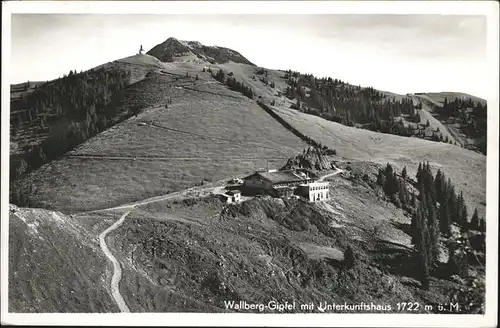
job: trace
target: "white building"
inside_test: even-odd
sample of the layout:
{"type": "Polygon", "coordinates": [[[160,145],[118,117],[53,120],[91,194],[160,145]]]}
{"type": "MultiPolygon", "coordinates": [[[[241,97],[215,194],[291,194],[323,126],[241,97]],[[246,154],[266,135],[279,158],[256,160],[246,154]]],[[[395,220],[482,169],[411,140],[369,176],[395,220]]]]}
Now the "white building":
{"type": "Polygon", "coordinates": [[[231,204],[232,202],[232,197],[226,194],[217,194],[217,197],[222,201],[227,204],[231,204]]]}
{"type": "Polygon", "coordinates": [[[241,201],[241,192],[238,190],[232,190],[222,194],[218,194],[218,196],[224,203],[228,204],[237,203],[241,201]]]}
{"type": "Polygon", "coordinates": [[[312,202],[328,200],[329,198],[329,184],[328,180],[323,182],[313,182],[299,185],[297,192],[298,194],[312,202]]]}
{"type": "Polygon", "coordinates": [[[238,190],[232,190],[225,193],[228,195],[233,199],[230,200],[234,203],[238,203],[241,199],[241,192],[238,190]]]}

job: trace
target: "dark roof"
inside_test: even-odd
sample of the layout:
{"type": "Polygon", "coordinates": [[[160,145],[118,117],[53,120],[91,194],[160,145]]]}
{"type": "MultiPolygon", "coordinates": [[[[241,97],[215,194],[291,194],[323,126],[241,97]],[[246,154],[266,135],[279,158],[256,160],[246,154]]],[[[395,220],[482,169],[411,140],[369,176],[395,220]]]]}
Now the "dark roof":
{"type": "Polygon", "coordinates": [[[300,176],[293,173],[293,171],[277,171],[275,172],[256,172],[255,174],[248,177],[244,179],[246,179],[256,175],[265,180],[267,180],[274,184],[284,183],[289,182],[295,182],[306,181],[306,179],[305,178],[300,176]]]}
{"type": "Polygon", "coordinates": [[[231,195],[238,194],[242,192],[238,190],[231,190],[227,192],[226,193],[226,194],[231,195]]]}

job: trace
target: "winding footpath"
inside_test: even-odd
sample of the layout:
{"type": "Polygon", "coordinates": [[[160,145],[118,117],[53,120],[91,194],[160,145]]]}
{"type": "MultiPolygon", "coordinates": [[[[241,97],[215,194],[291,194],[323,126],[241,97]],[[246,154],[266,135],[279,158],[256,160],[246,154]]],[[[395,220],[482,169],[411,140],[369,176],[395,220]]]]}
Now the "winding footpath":
{"type": "Polygon", "coordinates": [[[341,170],[343,169],[337,168],[336,167],[336,171],[332,173],[325,175],[319,178],[318,181],[319,182],[323,181],[323,180],[332,176],[334,176],[345,171],[341,170]]]}
{"type": "MultiPolygon", "coordinates": [[[[120,219],[101,233],[99,236],[100,247],[106,256],[113,265],[113,274],[111,282],[111,289],[112,295],[121,312],[131,312],[122,296],[119,289],[119,285],[122,275],[122,270],[120,264],[108,247],[106,243],[106,236],[111,232],[119,227],[125,220],[127,216],[135,207],[146,204],[165,200],[180,196],[191,190],[205,191],[209,190],[216,193],[220,192],[220,186],[218,187],[213,187],[199,188],[194,187],[184,190],[161,196],[153,197],[145,200],[124,205],[100,210],[92,211],[93,212],[106,211],[113,210],[128,209],[128,211],[122,215],[120,219]]],[[[344,171],[338,168],[335,172],[323,176],[317,181],[322,181],[327,178],[343,172],[344,171]]]]}
{"type": "Polygon", "coordinates": [[[113,265],[113,274],[111,282],[111,289],[112,295],[121,312],[130,312],[130,309],[128,307],[119,290],[119,284],[122,276],[122,272],[120,264],[114,256],[108,247],[105,240],[108,233],[118,228],[124,221],[126,217],[131,211],[129,211],[121,216],[121,218],[108,228],[99,235],[100,246],[102,250],[106,256],[113,265]]]}

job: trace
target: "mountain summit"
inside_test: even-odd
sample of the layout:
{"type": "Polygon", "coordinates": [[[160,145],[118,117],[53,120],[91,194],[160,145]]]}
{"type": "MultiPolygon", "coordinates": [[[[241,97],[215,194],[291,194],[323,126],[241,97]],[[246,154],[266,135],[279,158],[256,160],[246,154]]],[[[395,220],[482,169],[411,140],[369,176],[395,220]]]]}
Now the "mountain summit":
{"type": "Polygon", "coordinates": [[[228,48],[213,46],[206,46],[196,41],[184,41],[171,37],[162,43],[157,45],[146,53],[153,56],[164,62],[170,62],[187,60],[194,61],[199,60],[206,61],[213,64],[222,64],[231,61],[237,63],[246,64],[256,66],[236,51],[228,48]]]}

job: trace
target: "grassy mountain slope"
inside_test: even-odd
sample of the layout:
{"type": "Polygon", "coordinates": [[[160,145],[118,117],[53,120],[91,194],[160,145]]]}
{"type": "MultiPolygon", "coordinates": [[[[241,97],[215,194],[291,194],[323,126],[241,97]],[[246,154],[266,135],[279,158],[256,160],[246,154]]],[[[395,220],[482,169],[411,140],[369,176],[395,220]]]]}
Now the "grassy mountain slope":
{"type": "Polygon", "coordinates": [[[484,155],[449,144],[433,142],[416,138],[411,138],[379,133],[347,126],[283,107],[273,107],[275,112],[296,128],[332,149],[336,149],[339,155],[348,159],[367,160],[380,164],[391,163],[400,171],[405,165],[411,174],[415,174],[419,162],[428,161],[435,172],[439,168],[451,179],[458,189],[463,191],[469,206],[470,214],[476,206],[484,216],[486,196],[486,159],[484,155]]]}
{"type": "MultiPolygon", "coordinates": [[[[30,83],[30,87],[15,85],[11,86],[11,95],[10,130],[11,134],[10,161],[10,176],[13,181],[24,173],[37,169],[44,163],[51,161],[90,137],[123,120],[130,116],[137,107],[132,104],[128,106],[123,106],[120,101],[125,93],[133,93],[137,89],[135,83],[139,82],[150,72],[161,69],[165,66],[154,57],[146,55],[136,55],[102,65],[93,69],[79,73],[71,71],[67,76],[44,83],[30,83]]],[[[141,108],[145,105],[137,105],[141,108]]]]}
{"type": "Polygon", "coordinates": [[[442,92],[440,93],[418,93],[413,96],[414,99],[418,99],[422,104],[426,116],[431,117],[440,122],[444,128],[439,129],[448,134],[448,138],[454,140],[460,145],[465,148],[486,153],[486,110],[477,110],[477,103],[485,107],[487,104],[486,100],[468,94],[455,92],[442,92]],[[470,101],[473,103],[460,105],[458,110],[451,115],[447,115],[445,107],[445,102],[449,103],[456,100],[465,101],[470,101]]]}
{"type": "Polygon", "coordinates": [[[134,89],[128,91],[118,106],[124,106],[123,112],[134,106],[142,106],[143,112],[90,139],[62,158],[45,165],[19,182],[26,189],[32,184],[38,187],[30,193],[33,205],[68,211],[72,211],[101,208],[185,188],[203,180],[212,181],[264,167],[281,167],[288,158],[305,145],[302,141],[274,120],[253,101],[228,89],[213,79],[210,74],[201,72],[202,67],[191,64],[185,64],[178,67],[171,66],[162,73],[152,74],[134,85],[134,89]],[[172,102],[165,108],[169,98],[172,102]],[[97,158],[88,156],[100,156],[105,158],[97,158]],[[192,76],[186,78],[186,72],[192,76]],[[118,160],[111,157],[123,157],[118,160]]]}
{"type": "Polygon", "coordinates": [[[452,144],[456,144],[460,146],[463,146],[462,140],[455,138],[455,135],[438,119],[432,115],[432,110],[427,104],[423,103],[422,108],[418,111],[421,118],[420,124],[425,125],[429,122],[427,129],[433,132],[438,133],[442,136],[443,139],[448,140],[452,142],[452,144]]]}

